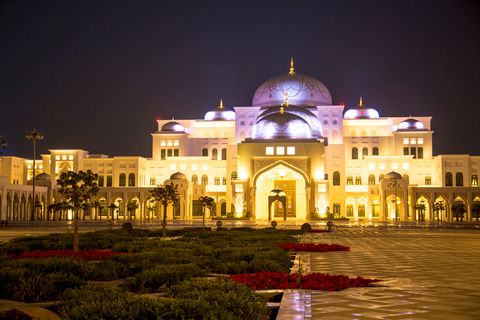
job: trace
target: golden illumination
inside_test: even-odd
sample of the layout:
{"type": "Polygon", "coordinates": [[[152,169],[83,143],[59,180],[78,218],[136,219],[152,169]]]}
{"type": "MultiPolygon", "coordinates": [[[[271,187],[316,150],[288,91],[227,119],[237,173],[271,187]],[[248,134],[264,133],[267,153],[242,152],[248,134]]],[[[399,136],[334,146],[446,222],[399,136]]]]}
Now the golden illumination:
{"type": "Polygon", "coordinates": [[[289,104],[288,97],[288,92],[286,92],[286,100],[285,104],[288,108],[289,104]]]}
{"type": "Polygon", "coordinates": [[[223,108],[223,98],[222,100],[221,98],[220,105],[220,106],[218,107],[223,108]]]}
{"type": "Polygon", "coordinates": [[[291,65],[289,74],[293,75],[294,73],[295,75],[293,64],[293,56],[291,59],[291,65]]]}
{"type": "Polygon", "coordinates": [[[362,106],[362,97],[360,97],[360,104],[358,105],[362,106]]]}
{"type": "Polygon", "coordinates": [[[280,113],[283,114],[284,112],[283,105],[280,110],[280,113]]]}

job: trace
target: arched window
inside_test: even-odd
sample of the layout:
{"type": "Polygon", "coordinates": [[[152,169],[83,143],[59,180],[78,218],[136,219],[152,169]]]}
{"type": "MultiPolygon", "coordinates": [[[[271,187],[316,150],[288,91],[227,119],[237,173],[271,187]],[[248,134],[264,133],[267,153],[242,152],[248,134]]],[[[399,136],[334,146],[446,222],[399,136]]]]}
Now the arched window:
{"type": "Polygon", "coordinates": [[[231,180],[237,180],[238,176],[236,171],[233,171],[231,174],[231,180]]]}
{"type": "Polygon", "coordinates": [[[408,185],[409,183],[409,176],[406,174],[405,173],[402,177],[402,179],[406,180],[408,185]]]}
{"type": "Polygon", "coordinates": [[[226,202],[222,202],[221,205],[221,216],[226,216],[226,202]]]}
{"type": "Polygon", "coordinates": [[[125,173],[121,173],[119,176],[119,186],[126,186],[126,177],[125,173]]]}
{"type": "Polygon", "coordinates": [[[227,156],[227,150],[228,149],[224,148],[222,150],[222,160],[226,160],[227,156]]]}
{"type": "Polygon", "coordinates": [[[202,156],[208,156],[208,149],[207,148],[203,148],[202,152],[202,156]]]}
{"type": "Polygon", "coordinates": [[[208,185],[208,177],[207,175],[203,175],[202,178],[202,185],[208,185]]]}
{"type": "Polygon", "coordinates": [[[349,217],[353,217],[354,213],[353,215],[353,205],[352,203],[348,203],[347,205],[346,212],[346,216],[349,217]]]}
{"type": "Polygon", "coordinates": [[[366,214],[365,207],[365,203],[360,203],[358,206],[358,217],[365,217],[365,212],[366,214]]]}
{"type": "Polygon", "coordinates": [[[378,155],[379,155],[379,152],[378,147],[374,147],[372,150],[372,155],[375,155],[373,156],[378,155]]]}
{"type": "Polygon", "coordinates": [[[215,148],[213,148],[212,151],[212,156],[213,160],[217,160],[218,158],[218,150],[215,148]]]}
{"type": "Polygon", "coordinates": [[[358,159],[358,149],[359,148],[356,147],[352,148],[352,159],[358,159]]]}
{"type": "Polygon", "coordinates": [[[128,185],[131,186],[135,186],[135,175],[134,173],[130,173],[129,176],[129,180],[128,185]]]}
{"type": "Polygon", "coordinates": [[[362,157],[368,156],[368,148],[366,147],[365,146],[362,150],[362,157]]]}
{"type": "Polygon", "coordinates": [[[456,186],[463,186],[463,173],[461,172],[457,172],[456,175],[456,186]]]}
{"type": "Polygon", "coordinates": [[[375,176],[372,174],[370,174],[368,180],[368,184],[370,185],[374,185],[375,183],[375,176]]]}
{"type": "Polygon", "coordinates": [[[337,171],[336,170],[333,174],[333,185],[338,186],[340,185],[340,173],[337,171]]]}
{"type": "Polygon", "coordinates": [[[445,185],[448,186],[453,186],[453,176],[451,172],[447,172],[445,175],[445,185]]]}
{"type": "Polygon", "coordinates": [[[384,174],[381,174],[379,177],[379,182],[383,180],[384,178],[384,174]]]}
{"type": "Polygon", "coordinates": [[[191,179],[191,180],[193,184],[193,185],[197,185],[198,183],[198,177],[197,175],[193,175],[191,179]]]}

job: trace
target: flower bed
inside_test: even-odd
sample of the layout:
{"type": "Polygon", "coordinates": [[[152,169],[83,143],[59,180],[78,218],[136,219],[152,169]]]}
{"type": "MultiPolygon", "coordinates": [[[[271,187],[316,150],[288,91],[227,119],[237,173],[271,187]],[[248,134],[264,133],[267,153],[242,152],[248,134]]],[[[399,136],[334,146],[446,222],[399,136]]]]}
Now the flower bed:
{"type": "Polygon", "coordinates": [[[10,259],[39,259],[55,257],[73,257],[81,259],[92,260],[102,260],[106,259],[111,256],[122,254],[121,252],[114,252],[110,250],[103,251],[98,249],[97,250],[85,251],[81,250],[77,251],[69,250],[57,250],[41,251],[25,252],[19,255],[11,254],[9,256],[10,259]]]}
{"type": "Polygon", "coordinates": [[[340,251],[350,251],[350,247],[334,244],[328,245],[330,244],[300,244],[288,243],[286,244],[277,244],[279,247],[287,251],[296,251],[317,252],[340,251]]]}
{"type": "Polygon", "coordinates": [[[240,274],[229,276],[228,278],[237,282],[246,284],[246,285],[255,290],[278,289],[308,289],[315,290],[338,291],[351,287],[366,287],[370,283],[380,281],[376,279],[365,279],[361,277],[353,278],[342,275],[333,275],[317,273],[313,273],[305,275],[300,275],[300,280],[297,273],[290,274],[283,272],[260,272],[253,274],[240,274]]]}

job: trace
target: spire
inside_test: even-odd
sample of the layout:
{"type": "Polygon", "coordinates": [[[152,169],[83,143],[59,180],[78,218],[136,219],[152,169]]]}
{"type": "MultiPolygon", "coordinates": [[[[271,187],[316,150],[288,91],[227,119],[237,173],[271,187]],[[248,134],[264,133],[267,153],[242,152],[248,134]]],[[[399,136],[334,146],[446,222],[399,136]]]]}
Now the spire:
{"type": "Polygon", "coordinates": [[[284,112],[283,105],[280,110],[280,113],[283,114],[284,112]]]}
{"type": "Polygon", "coordinates": [[[360,104],[358,105],[362,106],[362,97],[360,97],[360,104]]]}
{"type": "Polygon", "coordinates": [[[286,100],[285,104],[288,108],[289,105],[288,98],[288,90],[286,93],[286,100]]]}
{"type": "Polygon", "coordinates": [[[291,59],[291,65],[289,74],[293,74],[291,75],[295,74],[293,64],[293,56],[291,59]]]}
{"type": "Polygon", "coordinates": [[[220,106],[218,107],[223,108],[223,98],[222,100],[221,98],[220,105],[220,106]]]}
{"type": "Polygon", "coordinates": [[[174,117],[172,117],[172,122],[174,122],[174,117]]]}

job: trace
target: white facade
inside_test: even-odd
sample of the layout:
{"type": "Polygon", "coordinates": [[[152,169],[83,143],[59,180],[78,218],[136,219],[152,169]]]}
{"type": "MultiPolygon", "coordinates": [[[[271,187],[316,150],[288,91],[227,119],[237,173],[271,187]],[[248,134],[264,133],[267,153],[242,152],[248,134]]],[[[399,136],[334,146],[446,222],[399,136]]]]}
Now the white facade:
{"type": "MultiPolygon", "coordinates": [[[[433,155],[433,134],[430,116],[383,117],[378,111],[362,104],[346,109],[344,105],[333,105],[330,92],[320,81],[294,72],[293,65],[290,72],[267,80],[255,92],[251,106],[239,106],[228,109],[222,105],[206,113],[204,119],[157,120],[158,130],[152,134],[152,157],[108,157],[104,155],[90,155],[84,150],[52,150],[36,163],[36,174],[43,173],[50,175],[52,183],[63,171],[91,170],[99,175],[100,193],[96,199],[101,205],[84,211],[86,218],[154,219],[159,217],[161,209],[153,207],[149,190],[158,185],[173,182],[179,185],[182,201],[168,212],[168,218],[189,219],[200,218],[197,198],[204,195],[213,197],[217,204],[209,215],[216,216],[246,217],[259,220],[292,219],[307,220],[335,215],[355,220],[384,220],[453,219],[471,220],[477,217],[472,207],[480,198],[478,179],[480,168],[480,157],[465,155],[433,155]],[[126,204],[134,200],[140,205],[133,215],[126,215],[126,204]],[[467,211],[462,216],[452,210],[452,204],[463,202],[467,211]],[[445,209],[434,210],[434,204],[441,201],[445,209]],[[110,204],[118,205],[118,209],[107,209],[110,204]],[[183,173],[171,178],[177,172],[183,173]]],[[[31,217],[23,213],[30,200],[27,195],[33,170],[31,160],[14,157],[1,157],[1,220],[25,219],[31,217]]],[[[51,187],[39,187],[36,192],[41,204],[34,219],[60,219],[60,213],[46,213],[48,205],[61,200],[53,182],[51,187]]]]}

